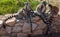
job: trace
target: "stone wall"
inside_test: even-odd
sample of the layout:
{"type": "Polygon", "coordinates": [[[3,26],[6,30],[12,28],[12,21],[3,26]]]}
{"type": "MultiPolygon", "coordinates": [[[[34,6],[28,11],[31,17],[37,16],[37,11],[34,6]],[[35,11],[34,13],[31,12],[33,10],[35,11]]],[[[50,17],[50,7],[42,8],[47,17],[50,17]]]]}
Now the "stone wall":
{"type": "MultiPolygon", "coordinates": [[[[25,20],[21,20],[17,22],[16,23],[16,18],[14,17],[6,21],[6,25],[7,23],[6,28],[5,30],[3,27],[3,20],[7,18],[7,17],[12,15],[13,14],[8,14],[6,15],[2,16],[4,15],[0,15],[0,37],[27,37],[29,33],[30,34],[35,35],[46,33],[45,32],[47,28],[46,24],[37,16],[35,18],[34,16],[32,20],[33,22],[32,28],[33,32],[31,34],[31,31],[30,33],[31,29],[29,21],[25,20]]],[[[56,32],[56,33],[60,32],[60,16],[56,15],[56,17],[55,15],[52,22],[52,26],[51,24],[52,27],[51,30],[52,32],[56,32]]],[[[29,19],[28,18],[28,20],[29,20],[29,19]]]]}

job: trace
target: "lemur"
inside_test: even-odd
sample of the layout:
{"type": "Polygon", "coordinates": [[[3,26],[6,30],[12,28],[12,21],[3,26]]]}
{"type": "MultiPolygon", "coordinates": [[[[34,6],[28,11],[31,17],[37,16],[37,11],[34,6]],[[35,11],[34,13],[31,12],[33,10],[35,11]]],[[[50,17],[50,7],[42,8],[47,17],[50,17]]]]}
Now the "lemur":
{"type": "Polygon", "coordinates": [[[54,10],[58,8],[56,6],[56,8],[50,4],[49,4],[45,1],[43,1],[41,6],[38,6],[37,10],[38,12],[36,15],[40,17],[43,21],[46,25],[47,23],[47,29],[46,33],[47,35],[49,31],[49,34],[51,30],[51,26],[53,15],[54,14],[59,10],[54,10]],[[46,11],[46,7],[47,3],[50,9],[49,12],[51,13],[49,14],[45,13],[46,11]]]}
{"type": "Polygon", "coordinates": [[[24,15],[24,12],[25,6],[21,9],[17,11],[19,12],[15,13],[18,15],[14,15],[10,16],[3,21],[3,28],[6,28],[6,23],[5,22],[9,19],[13,17],[15,17],[17,19],[22,19],[24,15]]]}
{"type": "Polygon", "coordinates": [[[17,15],[14,15],[10,16],[3,21],[3,26],[4,30],[6,27],[6,23],[5,22],[9,19],[13,17],[15,17],[17,19],[23,19],[24,16],[25,19],[30,18],[29,16],[31,15],[29,14],[33,15],[32,11],[33,13],[33,11],[28,1],[26,4],[25,2],[25,5],[22,9],[17,12],[17,15]],[[32,13],[30,13],[30,12],[31,12],[32,13]]]}
{"type": "MultiPolygon", "coordinates": [[[[50,32],[51,28],[51,25],[53,17],[53,16],[57,14],[59,10],[59,8],[50,4],[48,4],[50,11],[49,9],[50,14],[46,14],[48,15],[47,17],[45,13],[46,9],[43,7],[39,7],[38,6],[37,11],[41,13],[36,14],[43,20],[43,22],[47,24],[48,29],[47,29],[46,33],[47,35],[49,30],[50,32]],[[42,8],[42,9],[41,10],[41,8],[42,8]],[[42,13],[42,11],[43,11],[43,12],[42,13]],[[45,15],[44,16],[44,14],[45,14],[45,15]]],[[[46,5],[45,6],[47,5],[44,3],[45,1],[42,3],[46,5]]]]}

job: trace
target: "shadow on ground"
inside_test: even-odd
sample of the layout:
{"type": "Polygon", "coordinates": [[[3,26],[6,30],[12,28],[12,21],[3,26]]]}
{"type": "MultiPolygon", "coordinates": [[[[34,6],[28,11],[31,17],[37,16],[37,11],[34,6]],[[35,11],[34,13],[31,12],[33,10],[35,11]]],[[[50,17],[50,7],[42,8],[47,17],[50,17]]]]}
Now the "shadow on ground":
{"type": "Polygon", "coordinates": [[[50,35],[36,35],[30,37],[60,37],[60,33],[53,33],[50,35]]]}

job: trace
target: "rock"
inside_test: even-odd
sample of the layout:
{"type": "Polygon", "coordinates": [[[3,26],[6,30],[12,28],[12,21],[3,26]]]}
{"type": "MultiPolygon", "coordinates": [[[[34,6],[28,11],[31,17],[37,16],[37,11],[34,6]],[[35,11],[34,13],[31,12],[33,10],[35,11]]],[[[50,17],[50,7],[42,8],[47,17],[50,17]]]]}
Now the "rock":
{"type": "Polygon", "coordinates": [[[7,31],[5,29],[1,28],[0,31],[0,36],[3,36],[8,35],[7,31]]]}
{"type": "Polygon", "coordinates": [[[31,27],[30,29],[30,24],[26,22],[24,22],[23,31],[23,33],[27,33],[30,34],[31,30],[30,31],[31,27]]]}
{"type": "Polygon", "coordinates": [[[33,17],[32,21],[35,22],[42,20],[37,16],[36,16],[34,17],[33,17]]]}
{"type": "Polygon", "coordinates": [[[36,29],[37,25],[38,24],[32,23],[32,31],[36,29]]]}
{"type": "Polygon", "coordinates": [[[4,21],[0,20],[0,29],[2,26],[3,22],[4,21]]]}
{"type": "Polygon", "coordinates": [[[21,32],[22,28],[19,26],[14,26],[12,32],[21,32]]]}
{"type": "Polygon", "coordinates": [[[36,25],[37,23],[40,28],[41,29],[42,29],[46,28],[46,24],[41,20],[37,22],[36,21],[36,25]]]}
{"type": "Polygon", "coordinates": [[[37,35],[41,34],[42,36],[43,32],[40,28],[40,30],[33,31],[32,35],[37,35]]]}
{"type": "Polygon", "coordinates": [[[45,33],[47,28],[45,23],[41,20],[39,20],[35,22],[37,25],[36,29],[33,31],[32,35],[36,35],[45,33]]]}
{"type": "Polygon", "coordinates": [[[2,15],[0,15],[0,18],[5,17],[2,15]]]}
{"type": "Polygon", "coordinates": [[[2,20],[6,19],[6,17],[2,15],[0,15],[0,20],[2,20]]]}
{"type": "Polygon", "coordinates": [[[11,33],[11,37],[17,37],[17,33],[11,33]]]}
{"type": "Polygon", "coordinates": [[[52,32],[54,32],[59,33],[60,31],[60,16],[54,16],[52,23],[51,27],[52,25],[52,32]]]}
{"type": "Polygon", "coordinates": [[[10,27],[6,26],[6,31],[9,33],[13,32],[12,31],[12,27],[10,27]]]}
{"type": "Polygon", "coordinates": [[[16,22],[16,18],[14,18],[7,20],[6,23],[8,26],[14,26],[15,22],[16,22]]]}
{"type": "Polygon", "coordinates": [[[11,37],[9,36],[0,36],[3,37],[11,37]]]}
{"type": "Polygon", "coordinates": [[[28,35],[23,33],[19,33],[18,32],[17,37],[27,37],[28,35]]]}
{"type": "Polygon", "coordinates": [[[17,20],[16,24],[14,25],[17,26],[23,26],[24,25],[24,21],[22,20],[17,20]]]}

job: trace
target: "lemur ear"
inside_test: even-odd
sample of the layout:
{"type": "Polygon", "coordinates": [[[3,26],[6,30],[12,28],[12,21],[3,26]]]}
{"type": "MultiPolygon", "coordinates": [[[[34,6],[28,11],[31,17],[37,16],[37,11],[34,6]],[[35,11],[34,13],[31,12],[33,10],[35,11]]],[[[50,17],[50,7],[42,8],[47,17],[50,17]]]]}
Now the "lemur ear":
{"type": "Polygon", "coordinates": [[[50,4],[47,5],[52,8],[52,5],[50,4]]]}
{"type": "Polygon", "coordinates": [[[47,2],[45,1],[43,1],[42,4],[47,5],[47,2]]]}

